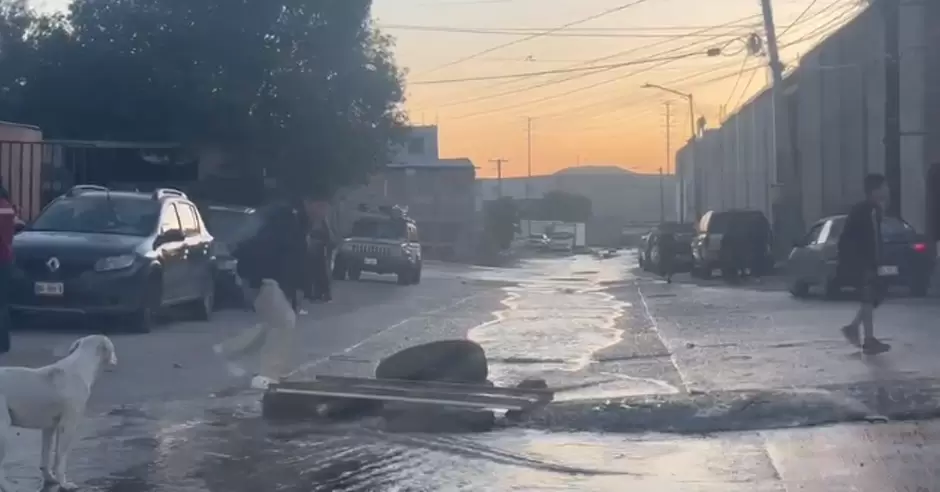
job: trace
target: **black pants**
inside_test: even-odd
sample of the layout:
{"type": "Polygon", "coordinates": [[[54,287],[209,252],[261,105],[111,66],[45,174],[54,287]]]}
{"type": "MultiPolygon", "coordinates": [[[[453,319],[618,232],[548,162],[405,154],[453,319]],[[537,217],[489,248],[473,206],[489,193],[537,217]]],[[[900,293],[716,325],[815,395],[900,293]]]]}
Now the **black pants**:
{"type": "Polygon", "coordinates": [[[11,339],[10,335],[11,321],[9,309],[9,288],[11,280],[12,266],[10,263],[0,263],[0,354],[9,352],[11,348],[11,339]]]}
{"type": "Polygon", "coordinates": [[[313,283],[313,298],[321,300],[332,300],[331,287],[331,281],[330,262],[331,252],[328,247],[321,246],[312,248],[310,263],[313,283]]]}

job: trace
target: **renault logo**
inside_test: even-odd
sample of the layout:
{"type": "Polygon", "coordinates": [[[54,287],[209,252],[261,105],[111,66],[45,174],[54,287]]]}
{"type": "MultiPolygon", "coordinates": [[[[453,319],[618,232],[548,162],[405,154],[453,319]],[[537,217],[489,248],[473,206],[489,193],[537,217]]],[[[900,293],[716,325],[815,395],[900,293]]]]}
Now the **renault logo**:
{"type": "Polygon", "coordinates": [[[46,265],[48,268],[50,272],[54,272],[58,271],[61,265],[59,259],[55,257],[51,257],[46,263],[46,265]]]}

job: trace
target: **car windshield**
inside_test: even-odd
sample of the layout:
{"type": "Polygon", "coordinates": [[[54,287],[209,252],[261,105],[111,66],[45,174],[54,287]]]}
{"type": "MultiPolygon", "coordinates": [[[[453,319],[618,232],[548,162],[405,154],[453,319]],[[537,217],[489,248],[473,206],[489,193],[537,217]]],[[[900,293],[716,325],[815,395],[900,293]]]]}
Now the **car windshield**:
{"type": "Polygon", "coordinates": [[[370,219],[358,219],[353,225],[351,233],[352,237],[359,237],[381,239],[399,239],[406,236],[406,226],[404,221],[398,220],[390,220],[370,219]]]}
{"type": "Polygon", "coordinates": [[[200,211],[209,232],[217,239],[230,245],[236,244],[255,234],[259,231],[262,222],[258,213],[250,213],[246,211],[222,208],[209,207],[200,211]]]}
{"type": "Polygon", "coordinates": [[[161,206],[158,201],[148,199],[98,196],[81,196],[70,198],[64,198],[54,201],[32,224],[28,229],[36,231],[48,231],[110,234],[140,236],[148,236],[155,231],[159,216],[161,206]]]}

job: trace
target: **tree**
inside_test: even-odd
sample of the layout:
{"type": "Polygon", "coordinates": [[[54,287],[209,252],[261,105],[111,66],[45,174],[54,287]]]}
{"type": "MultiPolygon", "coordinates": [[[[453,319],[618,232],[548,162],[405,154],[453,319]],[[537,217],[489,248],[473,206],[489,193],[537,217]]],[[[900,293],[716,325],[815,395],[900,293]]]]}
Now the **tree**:
{"type": "Polygon", "coordinates": [[[586,222],[592,217],[592,203],[590,198],[579,194],[570,193],[562,191],[550,191],[543,196],[535,205],[535,214],[539,220],[555,220],[567,222],[586,222]]]}
{"type": "Polygon", "coordinates": [[[364,180],[365,176],[387,162],[391,143],[399,139],[406,120],[403,111],[403,73],[395,66],[392,41],[377,30],[370,21],[371,0],[196,0],[75,0],[66,15],[56,17],[31,15],[22,6],[24,0],[4,0],[4,25],[19,28],[20,52],[0,55],[0,108],[9,118],[40,125],[50,137],[100,140],[175,141],[194,146],[213,145],[243,157],[248,166],[264,166],[299,193],[320,186],[323,192],[364,180]]]}
{"type": "Polygon", "coordinates": [[[484,230],[489,244],[501,250],[508,249],[510,246],[517,230],[519,221],[519,217],[517,205],[513,199],[509,197],[505,197],[495,200],[485,202],[484,209],[484,230]]]}

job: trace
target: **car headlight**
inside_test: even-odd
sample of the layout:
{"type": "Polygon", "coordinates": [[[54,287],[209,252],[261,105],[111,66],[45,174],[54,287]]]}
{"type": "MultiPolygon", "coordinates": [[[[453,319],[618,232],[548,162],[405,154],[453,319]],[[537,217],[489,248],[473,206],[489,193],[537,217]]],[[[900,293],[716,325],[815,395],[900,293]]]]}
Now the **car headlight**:
{"type": "Polygon", "coordinates": [[[127,254],[129,255],[122,255],[103,258],[97,261],[95,265],[95,270],[101,272],[119,270],[129,268],[136,262],[136,255],[127,254]]]}

